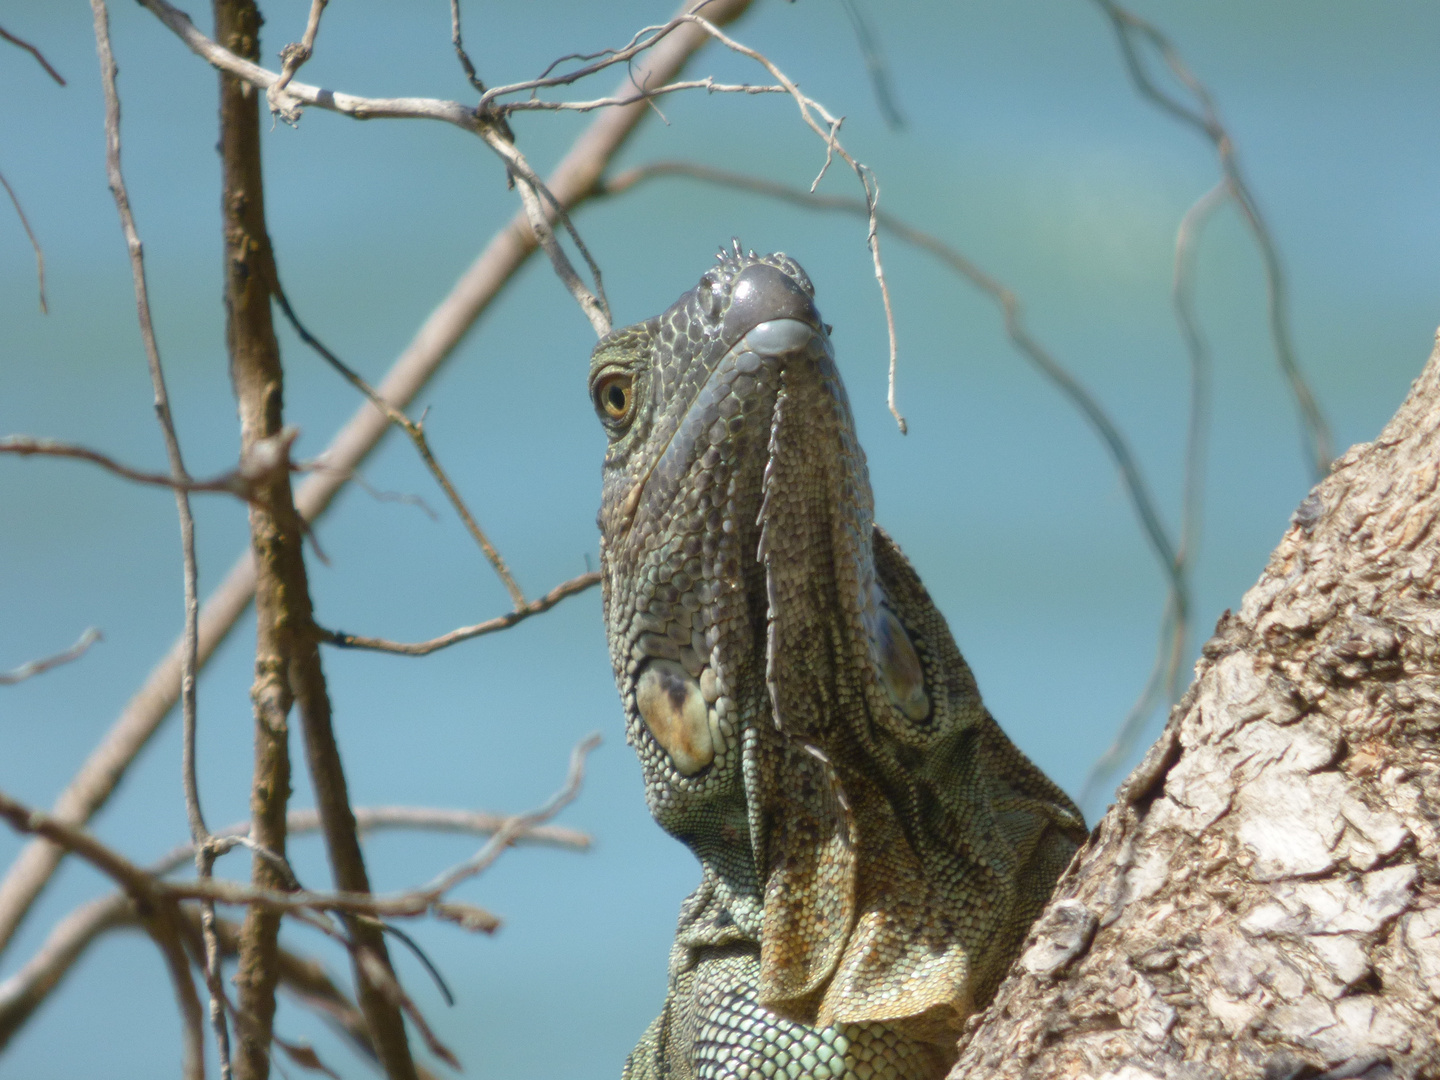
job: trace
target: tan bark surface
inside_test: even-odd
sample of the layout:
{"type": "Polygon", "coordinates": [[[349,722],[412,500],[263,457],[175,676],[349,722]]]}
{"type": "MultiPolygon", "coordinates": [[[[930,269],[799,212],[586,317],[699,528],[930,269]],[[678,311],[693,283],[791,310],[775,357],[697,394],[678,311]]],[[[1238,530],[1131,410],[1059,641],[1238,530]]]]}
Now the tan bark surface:
{"type": "Polygon", "coordinates": [[[1440,532],[1440,352],[1439,346],[1403,405],[1375,442],[1352,447],[1301,505],[1263,574],[1236,613],[1226,612],[1196,666],[1196,680],[1065,876],[993,1005],[973,1021],[950,1080],[1056,1077],[1177,1080],[1440,1077],[1440,532]]]}

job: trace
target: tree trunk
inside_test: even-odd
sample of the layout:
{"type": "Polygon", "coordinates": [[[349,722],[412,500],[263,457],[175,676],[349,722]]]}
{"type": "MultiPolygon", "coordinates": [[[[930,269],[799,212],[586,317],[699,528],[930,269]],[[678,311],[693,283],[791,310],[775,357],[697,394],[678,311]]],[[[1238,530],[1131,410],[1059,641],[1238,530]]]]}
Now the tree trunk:
{"type": "Polygon", "coordinates": [[[1439,345],[1403,406],[1374,443],[1352,447],[1299,507],[1278,549],[1237,613],[1226,612],[1197,664],[1196,678],[1153,747],[1072,864],[991,1007],[972,1021],[950,1080],[1056,1077],[1185,1080],[1440,1077],[1440,532],[1440,349],[1439,345]]]}

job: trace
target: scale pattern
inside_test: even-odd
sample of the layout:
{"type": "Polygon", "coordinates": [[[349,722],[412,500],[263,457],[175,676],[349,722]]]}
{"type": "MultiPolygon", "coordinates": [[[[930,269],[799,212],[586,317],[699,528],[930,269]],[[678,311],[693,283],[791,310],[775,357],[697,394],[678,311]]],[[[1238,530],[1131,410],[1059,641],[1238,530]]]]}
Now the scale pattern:
{"type": "Polygon", "coordinates": [[[865,458],[808,276],[788,256],[743,254],[737,244],[664,314],[604,337],[591,358],[590,393],[609,438],[599,519],[607,635],[630,742],[642,763],[647,804],[657,823],[689,847],[701,862],[701,886],[681,906],[665,1006],[625,1065],[627,1079],[929,1080],[944,1075],[964,1019],[988,1001],[1085,831],[1074,804],[1012,745],[987,712],[944,620],[898,547],[876,524],[865,458]]]}

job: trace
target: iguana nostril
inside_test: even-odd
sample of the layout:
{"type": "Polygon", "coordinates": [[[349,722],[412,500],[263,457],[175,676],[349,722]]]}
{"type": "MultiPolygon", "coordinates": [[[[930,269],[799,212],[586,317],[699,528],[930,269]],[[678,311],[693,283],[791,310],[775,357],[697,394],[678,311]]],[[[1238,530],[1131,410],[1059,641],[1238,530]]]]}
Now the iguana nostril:
{"type": "Polygon", "coordinates": [[[694,775],[714,760],[715,751],[708,719],[708,709],[698,680],[689,674],[681,664],[670,660],[654,659],[645,666],[636,683],[636,706],[648,729],[682,774],[694,775]]]}

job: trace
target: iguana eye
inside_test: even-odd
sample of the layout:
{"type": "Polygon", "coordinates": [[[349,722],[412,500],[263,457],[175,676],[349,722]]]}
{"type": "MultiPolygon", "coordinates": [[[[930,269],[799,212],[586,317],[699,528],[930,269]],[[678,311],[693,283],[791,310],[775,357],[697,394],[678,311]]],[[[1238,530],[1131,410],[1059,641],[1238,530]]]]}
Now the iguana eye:
{"type": "Polygon", "coordinates": [[[593,395],[597,410],[602,419],[612,424],[621,424],[626,422],[632,413],[634,397],[633,390],[633,376],[627,372],[614,372],[599,379],[595,385],[593,395]]]}

